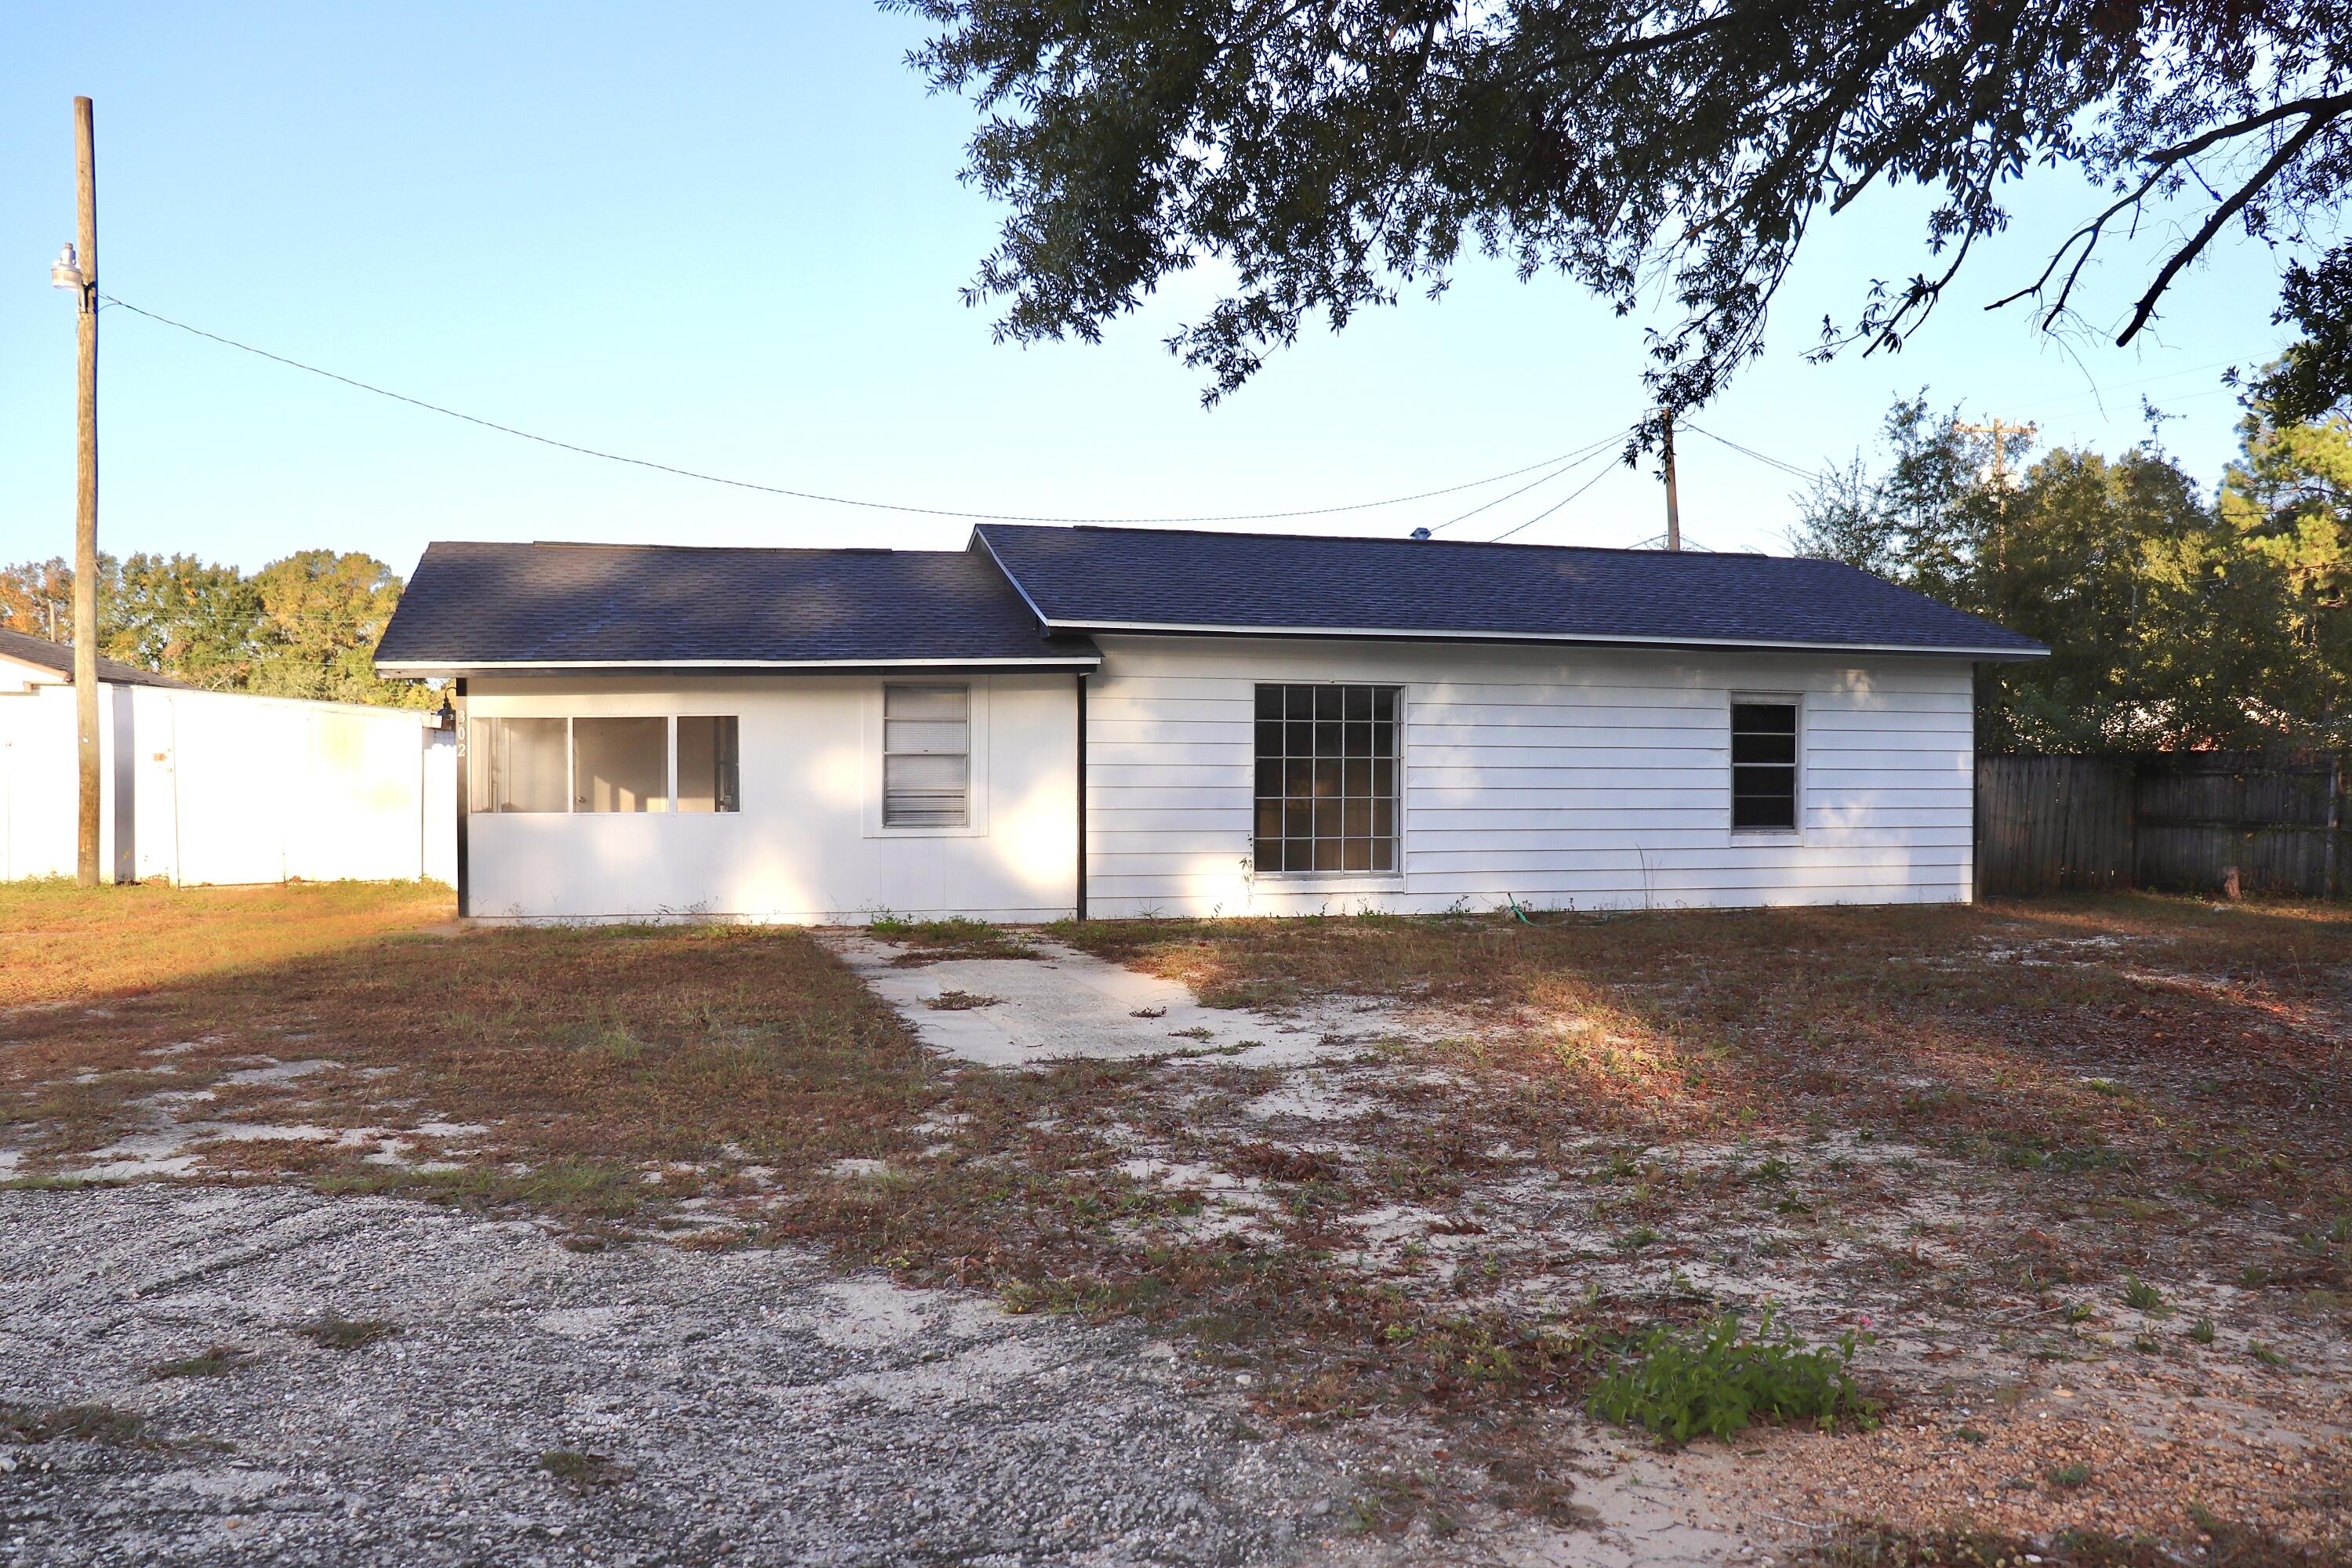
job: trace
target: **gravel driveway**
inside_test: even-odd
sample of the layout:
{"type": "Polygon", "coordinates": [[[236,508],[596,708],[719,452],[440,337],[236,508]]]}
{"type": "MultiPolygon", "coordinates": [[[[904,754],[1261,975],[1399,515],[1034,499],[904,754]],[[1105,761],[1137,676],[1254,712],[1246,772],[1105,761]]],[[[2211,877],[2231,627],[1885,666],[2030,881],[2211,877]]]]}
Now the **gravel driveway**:
{"type": "Polygon", "coordinates": [[[1176,1386],[1189,1373],[1171,1350],[1130,1331],[1004,1315],[984,1300],[837,1275],[806,1256],[764,1250],[701,1255],[655,1245],[590,1255],[567,1250],[537,1228],[380,1198],[326,1198],[289,1189],[140,1187],[0,1193],[0,1403],[35,1409],[99,1402],[146,1417],[135,1441],[0,1444],[0,1563],[1263,1563],[1316,1555],[1344,1513],[1349,1484],[1326,1455],[1294,1442],[1261,1441],[1227,1408],[1176,1386]],[[400,1332],[355,1350],[323,1349],[292,1326],[325,1312],[398,1324],[400,1332]],[[148,1370],[220,1344],[251,1358],[217,1375],[152,1376],[148,1370]],[[602,1456],[569,1480],[543,1468],[550,1452],[602,1456]]]}

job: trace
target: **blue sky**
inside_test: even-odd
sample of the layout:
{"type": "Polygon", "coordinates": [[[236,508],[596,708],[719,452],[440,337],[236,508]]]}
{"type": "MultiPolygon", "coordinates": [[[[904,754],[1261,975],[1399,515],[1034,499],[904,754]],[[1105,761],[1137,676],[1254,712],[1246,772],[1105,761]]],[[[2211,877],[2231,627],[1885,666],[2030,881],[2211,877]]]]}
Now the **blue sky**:
{"type": "MultiPolygon", "coordinates": [[[[1566,283],[1472,265],[1442,304],[1415,300],[1304,342],[1213,411],[1160,340],[1214,296],[1213,278],[1187,279],[1092,346],[1001,347],[957,293],[992,239],[997,214],[955,180],[971,108],[928,93],[902,62],[916,26],[850,0],[817,5],[26,6],[13,21],[0,148],[0,560],[70,551],[72,311],[45,271],[72,226],[70,96],[97,100],[102,287],[149,310],[424,398],[576,443],[792,488],[993,512],[1150,517],[1315,508],[1446,487],[1587,445],[1641,415],[1642,329],[1566,283]]],[[[364,549],[404,572],[436,536],[954,547],[966,524],[793,501],[586,460],[374,398],[110,310],[102,321],[102,541],[109,550],[185,551],[252,567],[299,547],[364,549]]],[[[2142,394],[2176,414],[2165,441],[2209,481],[2234,451],[2237,408],[2218,371],[2275,353],[2273,258],[2241,242],[2185,278],[2152,343],[2123,352],[2093,336],[2063,350],[1978,305],[2029,272],[2079,216],[2087,193],[2060,181],[2017,195],[2016,216],[1931,327],[1897,358],[1801,363],[1823,310],[1847,315],[1867,280],[1920,268],[1916,194],[1888,194],[1822,228],[1777,308],[1771,350],[1700,423],[1807,469],[1868,444],[1892,395],[1927,385],[1938,402],[2042,424],[2045,440],[2119,448],[2143,437],[2142,394]]],[[[1693,436],[1685,438],[1680,489],[1687,534],[1712,548],[1783,549],[1795,480],[1693,436]]],[[[1659,532],[1664,502],[1651,473],[1617,468],[1517,539],[1626,545],[1659,532]]],[[[1414,504],[1273,525],[1302,531],[1402,532],[1515,489],[1516,481],[1414,504]]],[[[1595,469],[1482,510],[1451,531],[1485,538],[1533,517],[1595,469]]],[[[2093,281],[2098,320],[2121,311],[2139,276],[2119,259],[2093,281]]]]}

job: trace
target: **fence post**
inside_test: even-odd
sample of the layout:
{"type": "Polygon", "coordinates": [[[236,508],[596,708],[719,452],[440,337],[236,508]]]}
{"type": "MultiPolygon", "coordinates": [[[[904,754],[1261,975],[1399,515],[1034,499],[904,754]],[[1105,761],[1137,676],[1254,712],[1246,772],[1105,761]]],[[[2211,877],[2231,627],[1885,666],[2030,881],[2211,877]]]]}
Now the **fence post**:
{"type": "Polygon", "coordinates": [[[2137,845],[2140,762],[2139,753],[2131,753],[2123,763],[2122,793],[2125,814],[2125,853],[2123,871],[2124,890],[2136,890],[2141,880],[2137,845]]]}
{"type": "Polygon", "coordinates": [[[2323,843],[2322,900],[2333,900],[2337,894],[2337,866],[2339,848],[2342,757],[2340,752],[2330,752],[2326,819],[2326,829],[2323,843]]]}

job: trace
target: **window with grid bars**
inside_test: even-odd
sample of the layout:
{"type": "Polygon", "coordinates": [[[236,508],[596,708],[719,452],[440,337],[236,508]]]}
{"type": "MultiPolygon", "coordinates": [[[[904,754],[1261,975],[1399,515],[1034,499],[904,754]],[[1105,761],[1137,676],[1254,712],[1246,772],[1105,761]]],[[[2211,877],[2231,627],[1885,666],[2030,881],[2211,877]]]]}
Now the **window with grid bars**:
{"type": "Polygon", "coordinates": [[[1797,705],[1791,701],[1737,701],[1731,707],[1732,824],[1733,828],[1793,830],[1797,826],[1797,705]]]}
{"type": "Polygon", "coordinates": [[[884,775],[883,826],[887,827],[961,827],[970,826],[970,691],[967,686],[886,685],[884,689],[884,775]]]}
{"type": "Polygon", "coordinates": [[[1256,687],[1255,868],[1260,873],[1336,872],[1393,872],[1397,868],[1398,739],[1399,688],[1366,685],[1262,684],[1256,687]]]}

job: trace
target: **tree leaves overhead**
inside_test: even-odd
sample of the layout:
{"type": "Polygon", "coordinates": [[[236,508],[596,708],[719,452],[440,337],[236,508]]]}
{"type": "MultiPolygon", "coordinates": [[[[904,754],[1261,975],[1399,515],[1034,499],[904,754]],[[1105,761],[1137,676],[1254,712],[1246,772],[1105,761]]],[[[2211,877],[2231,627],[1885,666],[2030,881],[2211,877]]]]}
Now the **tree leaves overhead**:
{"type": "Polygon", "coordinates": [[[1760,346],[1768,306],[1811,226],[1881,182],[1921,184],[1939,197],[1922,238],[1930,264],[1907,281],[1875,287],[1819,349],[1895,348],[1927,317],[1979,240],[2006,225],[2005,185],[2053,166],[2070,166],[2113,193],[2050,263],[2008,296],[2055,329],[2076,320],[2088,266],[2160,207],[2173,223],[2116,328],[2126,342],[2156,317],[2171,280],[2228,226],[2294,245],[2330,213],[2352,174],[2352,100],[2343,63],[2352,0],[1525,0],[1511,4],[1382,0],[883,0],[936,28],[910,61],[937,89],[971,93],[982,112],[966,174],[1010,212],[968,296],[1002,306],[999,332],[1016,342],[1097,334],[1174,274],[1213,257],[1231,269],[1234,288],[1169,345],[1208,376],[1210,400],[1236,388],[1313,319],[1338,324],[1413,287],[1435,293],[1465,253],[1507,258],[1524,278],[1557,271],[1629,312],[1662,296],[1681,318],[1653,339],[1652,392],[1666,409],[1701,405],[1760,346]]]}

